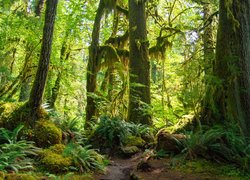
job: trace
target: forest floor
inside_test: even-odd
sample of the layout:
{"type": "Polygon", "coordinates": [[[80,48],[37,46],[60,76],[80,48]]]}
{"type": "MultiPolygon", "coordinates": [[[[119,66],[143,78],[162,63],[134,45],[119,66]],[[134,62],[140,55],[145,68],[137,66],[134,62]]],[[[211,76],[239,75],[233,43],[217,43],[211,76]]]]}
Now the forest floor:
{"type": "Polygon", "coordinates": [[[241,178],[231,177],[227,176],[223,176],[209,173],[210,172],[190,172],[184,171],[175,166],[174,168],[170,165],[172,160],[171,158],[155,159],[150,159],[143,165],[138,165],[142,163],[142,157],[140,153],[136,155],[127,159],[116,157],[111,158],[110,163],[106,170],[104,174],[99,174],[94,176],[94,180],[226,180],[243,179],[241,178]]]}

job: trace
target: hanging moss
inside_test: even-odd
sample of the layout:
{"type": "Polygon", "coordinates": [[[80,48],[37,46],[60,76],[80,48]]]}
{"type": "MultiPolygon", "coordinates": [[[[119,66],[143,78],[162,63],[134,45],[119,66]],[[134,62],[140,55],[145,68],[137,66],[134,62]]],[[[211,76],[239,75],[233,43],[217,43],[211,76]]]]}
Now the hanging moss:
{"type": "Polygon", "coordinates": [[[37,145],[37,146],[42,147],[48,147],[52,145],[59,144],[61,143],[62,137],[62,133],[61,129],[59,129],[53,122],[46,120],[42,120],[44,121],[38,121],[35,126],[34,131],[34,139],[37,145]]]}

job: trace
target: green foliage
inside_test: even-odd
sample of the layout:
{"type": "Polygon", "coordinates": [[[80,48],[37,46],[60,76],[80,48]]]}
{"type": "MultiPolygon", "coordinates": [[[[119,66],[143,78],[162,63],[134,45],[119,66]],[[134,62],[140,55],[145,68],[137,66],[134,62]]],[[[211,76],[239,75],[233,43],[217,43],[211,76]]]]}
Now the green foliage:
{"type": "Polygon", "coordinates": [[[104,140],[103,144],[109,147],[112,147],[121,145],[124,139],[130,134],[130,130],[126,123],[117,117],[112,118],[106,117],[108,116],[104,116],[100,118],[100,121],[93,135],[101,138],[104,140]]]}
{"type": "Polygon", "coordinates": [[[63,140],[65,144],[70,143],[68,142],[72,141],[76,142],[80,144],[84,144],[87,140],[85,134],[84,130],[83,132],[84,127],[83,126],[84,124],[79,117],[75,117],[77,118],[69,119],[58,119],[54,122],[61,128],[63,136],[63,140]]]}
{"type": "Polygon", "coordinates": [[[69,143],[66,147],[63,153],[64,156],[66,157],[70,157],[72,160],[72,165],[77,171],[81,172],[93,170],[103,170],[104,168],[104,157],[96,152],[95,150],[91,149],[90,150],[90,146],[82,146],[78,144],[73,143],[69,143]]]}
{"type": "Polygon", "coordinates": [[[96,146],[97,147],[105,148],[109,148],[113,149],[118,148],[121,146],[125,146],[129,144],[132,145],[137,145],[140,147],[144,147],[145,144],[153,143],[154,139],[154,129],[149,127],[146,125],[137,124],[126,122],[121,119],[117,117],[110,118],[106,116],[101,116],[100,121],[97,126],[90,138],[92,144],[96,146]]]}
{"type": "Polygon", "coordinates": [[[169,153],[166,151],[162,149],[161,149],[155,153],[155,156],[158,158],[164,158],[169,156],[169,153]]]}
{"type": "Polygon", "coordinates": [[[0,138],[4,143],[0,143],[0,171],[7,169],[7,168],[17,172],[21,170],[33,169],[33,160],[28,157],[31,156],[36,156],[38,152],[40,149],[34,146],[34,142],[30,141],[22,140],[17,140],[20,130],[24,127],[21,125],[14,129],[13,132],[3,128],[0,128],[0,138]]]}
{"type": "Polygon", "coordinates": [[[182,153],[183,153],[190,159],[199,157],[208,158],[214,158],[218,161],[226,161],[240,165],[244,169],[248,169],[249,167],[250,151],[250,147],[246,140],[241,134],[234,129],[236,128],[228,127],[216,126],[204,132],[200,132],[187,134],[187,138],[183,141],[178,144],[183,147],[182,153]]]}

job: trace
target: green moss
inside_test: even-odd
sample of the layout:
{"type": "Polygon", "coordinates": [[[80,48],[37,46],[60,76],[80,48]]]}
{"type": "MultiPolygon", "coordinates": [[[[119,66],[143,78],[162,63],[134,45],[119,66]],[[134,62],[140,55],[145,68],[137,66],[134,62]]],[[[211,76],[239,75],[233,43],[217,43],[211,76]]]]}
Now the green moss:
{"type": "Polygon", "coordinates": [[[200,159],[196,159],[198,160],[188,161],[183,163],[183,162],[177,167],[175,168],[183,172],[194,174],[194,173],[203,174],[211,174],[216,175],[223,178],[228,179],[229,177],[233,177],[235,179],[241,179],[242,176],[246,177],[246,179],[249,179],[249,175],[243,173],[240,169],[235,166],[227,164],[222,164],[214,163],[206,160],[200,159]]]}
{"type": "Polygon", "coordinates": [[[125,146],[132,146],[143,147],[144,146],[146,142],[140,137],[132,136],[128,136],[124,141],[125,146]]]}
{"type": "Polygon", "coordinates": [[[54,123],[50,121],[42,120],[43,121],[38,121],[35,126],[34,133],[34,139],[37,145],[37,146],[42,147],[48,147],[52,145],[59,144],[61,143],[62,137],[62,133],[61,129],[58,128],[54,123]]]}
{"type": "Polygon", "coordinates": [[[61,173],[67,171],[70,166],[72,163],[72,162],[71,158],[67,157],[64,157],[60,154],[58,154],[54,152],[49,149],[45,149],[41,154],[41,158],[40,162],[42,166],[45,170],[50,172],[53,173],[61,173]]]}
{"type": "Polygon", "coordinates": [[[37,178],[29,174],[6,174],[5,178],[3,179],[8,180],[36,180],[37,178]]]}
{"type": "Polygon", "coordinates": [[[74,175],[70,176],[70,180],[92,180],[94,179],[90,176],[92,175],[86,174],[88,175],[74,175]]]}
{"type": "Polygon", "coordinates": [[[0,103],[0,127],[8,128],[8,125],[9,127],[12,121],[12,114],[24,104],[22,103],[0,103]]]}
{"type": "Polygon", "coordinates": [[[139,148],[135,146],[125,146],[127,147],[122,147],[121,149],[124,154],[129,156],[137,153],[141,150],[137,149],[139,148]]]}
{"type": "Polygon", "coordinates": [[[50,150],[55,153],[60,154],[62,154],[65,148],[65,145],[61,144],[56,144],[54,145],[50,147],[49,146],[49,150],[50,150]]]}
{"type": "Polygon", "coordinates": [[[0,171],[0,180],[4,179],[5,175],[4,172],[0,171]]]}
{"type": "Polygon", "coordinates": [[[71,172],[64,175],[60,175],[60,176],[53,175],[53,179],[69,180],[94,180],[92,176],[90,175],[92,174],[87,173],[81,174],[83,173],[79,174],[75,174],[71,172]]]}

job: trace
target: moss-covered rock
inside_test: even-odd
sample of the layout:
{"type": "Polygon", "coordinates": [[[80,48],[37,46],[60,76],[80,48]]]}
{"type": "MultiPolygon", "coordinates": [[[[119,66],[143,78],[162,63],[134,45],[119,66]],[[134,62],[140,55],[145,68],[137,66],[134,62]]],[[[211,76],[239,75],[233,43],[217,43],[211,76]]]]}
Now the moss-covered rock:
{"type": "Polygon", "coordinates": [[[122,147],[121,150],[123,154],[124,155],[129,157],[139,152],[140,150],[138,147],[134,146],[124,146],[126,147],[122,147]]]}
{"type": "Polygon", "coordinates": [[[179,153],[181,151],[180,146],[180,142],[186,139],[186,136],[182,134],[171,134],[163,130],[160,130],[157,134],[157,145],[156,149],[159,150],[163,149],[164,150],[168,152],[179,153]]]}
{"type": "Polygon", "coordinates": [[[147,143],[140,137],[132,136],[128,136],[124,141],[124,145],[127,146],[136,146],[141,148],[147,143]]]}
{"type": "Polygon", "coordinates": [[[40,161],[40,162],[42,166],[45,170],[50,172],[53,173],[62,173],[68,170],[69,167],[71,166],[72,162],[71,158],[67,157],[65,157],[61,154],[56,153],[49,149],[46,149],[40,153],[41,160],[40,161]]]}
{"type": "Polygon", "coordinates": [[[36,142],[37,146],[42,147],[48,147],[52,145],[59,144],[61,143],[62,137],[62,133],[61,129],[56,126],[53,122],[46,120],[41,120],[43,121],[38,121],[35,126],[34,131],[34,141],[36,142]]]}

